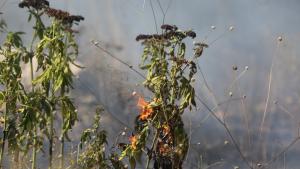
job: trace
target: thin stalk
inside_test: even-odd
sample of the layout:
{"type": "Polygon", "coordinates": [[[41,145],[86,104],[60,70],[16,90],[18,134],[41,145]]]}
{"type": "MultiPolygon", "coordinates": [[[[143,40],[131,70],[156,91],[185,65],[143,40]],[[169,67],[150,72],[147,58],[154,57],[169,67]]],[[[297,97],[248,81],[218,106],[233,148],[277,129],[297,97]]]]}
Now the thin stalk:
{"type": "MultiPolygon", "coordinates": [[[[37,149],[37,137],[38,133],[36,123],[34,126],[34,133],[33,140],[34,138],[33,143],[32,158],[32,164],[31,168],[34,169],[36,169],[36,165],[37,149]]],[[[30,58],[30,68],[31,78],[31,82],[32,82],[34,78],[33,69],[33,65],[32,58],[30,58]]],[[[32,92],[34,92],[35,91],[33,82],[31,85],[33,86],[31,86],[32,88],[32,92]]]]}
{"type": "MultiPolygon", "coordinates": [[[[54,110],[50,112],[50,123],[49,130],[50,128],[49,135],[49,169],[52,169],[53,153],[53,138],[54,132],[53,134],[54,128],[54,110]]],[[[51,85],[50,82],[46,84],[46,97],[49,98],[50,90],[51,85]]],[[[54,94],[53,93],[55,92],[51,91],[53,97],[54,94]]]]}
{"type": "Polygon", "coordinates": [[[1,146],[0,161],[0,167],[1,169],[3,168],[2,163],[3,165],[2,161],[3,163],[3,157],[5,148],[5,144],[7,133],[7,110],[8,112],[7,103],[6,105],[6,110],[4,114],[4,123],[3,138],[1,140],[1,146]]]}
{"type": "MultiPolygon", "coordinates": [[[[62,131],[61,140],[61,148],[60,153],[61,157],[60,162],[60,169],[63,169],[64,165],[64,156],[65,140],[65,132],[63,127],[65,123],[64,114],[63,116],[64,112],[63,114],[64,111],[63,100],[61,100],[61,110],[62,120],[61,133],[62,131]]],[[[64,42],[65,45],[64,52],[67,56],[68,42],[68,37],[65,37],[64,42]]],[[[61,86],[61,97],[64,97],[65,93],[65,90],[64,86],[61,86]]]]}
{"type": "MultiPolygon", "coordinates": [[[[49,143],[49,169],[52,169],[53,155],[53,142],[54,132],[53,134],[54,128],[54,111],[50,112],[50,131],[49,136],[50,134],[49,143]]],[[[46,84],[46,93],[48,99],[49,97],[51,85],[51,82],[50,82],[46,84]]],[[[53,53],[53,49],[50,49],[49,56],[52,57],[53,53]]],[[[51,89],[51,93],[52,97],[54,95],[54,91],[52,90],[51,89]]]]}
{"type": "MultiPolygon", "coordinates": [[[[36,164],[37,148],[37,127],[35,123],[34,125],[34,129],[33,129],[34,131],[33,140],[34,138],[33,142],[32,159],[32,164],[31,168],[33,169],[36,169],[36,164]]],[[[33,67],[32,55],[30,58],[30,72],[31,82],[32,92],[34,92],[35,91],[33,82],[34,78],[33,67]]],[[[30,49],[31,53],[33,50],[33,45],[35,40],[37,36],[37,33],[35,29],[34,34],[34,35],[31,42],[30,49]]],[[[37,23],[36,24],[37,26],[37,23]]]]}
{"type": "MultiPolygon", "coordinates": [[[[64,116],[62,112],[62,126],[61,130],[62,134],[61,139],[61,146],[60,153],[61,157],[60,162],[60,169],[63,169],[64,165],[64,154],[65,142],[64,137],[65,139],[65,135],[63,127],[65,122],[64,120],[64,116]]],[[[62,88],[61,91],[61,95],[63,98],[64,94],[64,88],[62,88]]],[[[61,101],[61,105],[62,109],[61,111],[63,111],[64,107],[63,106],[63,101],[61,101]]]]}
{"type": "Polygon", "coordinates": [[[148,152],[148,157],[146,165],[146,169],[149,169],[150,162],[152,158],[152,154],[155,147],[156,143],[157,142],[159,133],[157,129],[156,131],[151,147],[149,154],[148,152]]]}
{"type": "MultiPolygon", "coordinates": [[[[64,136],[65,136],[64,132],[62,133],[61,142],[61,148],[60,153],[61,157],[60,162],[60,169],[63,169],[64,165],[64,144],[65,144],[64,140],[64,136]]],[[[63,123],[61,124],[64,124],[64,119],[62,119],[63,123]]]]}
{"type": "Polygon", "coordinates": [[[35,169],[36,169],[36,163],[37,149],[37,129],[35,125],[34,130],[34,137],[33,148],[32,163],[32,167],[30,168],[35,169]]]}
{"type": "Polygon", "coordinates": [[[54,120],[53,116],[53,112],[51,112],[50,119],[50,132],[49,147],[49,168],[52,169],[53,152],[53,120],[54,120]]]}

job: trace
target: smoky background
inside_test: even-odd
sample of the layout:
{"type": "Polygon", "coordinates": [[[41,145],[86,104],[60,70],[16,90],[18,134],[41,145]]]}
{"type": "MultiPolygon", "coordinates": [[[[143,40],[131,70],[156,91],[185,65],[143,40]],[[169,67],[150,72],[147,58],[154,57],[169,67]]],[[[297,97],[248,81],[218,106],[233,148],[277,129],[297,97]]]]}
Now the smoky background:
{"type": "MultiPolygon", "coordinates": [[[[51,6],[84,16],[85,20],[76,29],[80,31],[78,38],[80,52],[79,63],[86,68],[80,70],[76,69],[75,88],[72,94],[76,101],[79,114],[79,120],[70,135],[74,140],[68,144],[71,151],[76,151],[81,132],[92,124],[94,111],[99,104],[106,110],[102,115],[102,126],[108,133],[108,147],[112,146],[117,136],[126,128],[126,137],[120,137],[120,141],[128,142],[128,138],[131,134],[135,117],[138,113],[136,106],[136,98],[132,96],[133,90],[147,97],[147,93],[140,84],[144,81],[135,73],[94,46],[90,40],[96,40],[104,48],[133,67],[138,68],[142,47],[134,38],[139,34],[155,33],[162,23],[175,24],[181,29],[193,29],[197,34],[195,41],[200,41],[209,44],[209,48],[205,50],[198,63],[201,69],[195,83],[197,94],[215,113],[219,117],[225,121],[246,158],[255,165],[267,162],[284,150],[299,134],[300,110],[300,89],[299,80],[300,61],[299,57],[300,29],[300,2],[296,0],[200,0],[85,0],[68,0],[60,1],[50,0],[51,6]],[[239,69],[235,71],[231,68],[235,65],[239,69]],[[233,31],[228,30],[230,26],[234,27],[233,31]],[[278,37],[282,37],[282,41],[278,41],[278,37]],[[162,9],[165,13],[165,18],[162,9]]],[[[185,124],[187,133],[190,134],[190,147],[185,166],[187,168],[217,168],[224,169],[236,167],[246,168],[245,162],[241,158],[227,132],[199,101],[198,109],[191,112],[185,112],[185,124]]],[[[25,39],[31,35],[24,9],[18,9],[18,0],[0,0],[1,17],[7,22],[9,30],[26,32],[25,39]]],[[[268,168],[285,168],[296,169],[299,165],[300,145],[297,141],[289,150],[282,153],[268,168]]],[[[192,43],[188,41],[190,54],[192,50],[192,43]]],[[[0,34],[1,41],[5,38],[0,34]]]]}

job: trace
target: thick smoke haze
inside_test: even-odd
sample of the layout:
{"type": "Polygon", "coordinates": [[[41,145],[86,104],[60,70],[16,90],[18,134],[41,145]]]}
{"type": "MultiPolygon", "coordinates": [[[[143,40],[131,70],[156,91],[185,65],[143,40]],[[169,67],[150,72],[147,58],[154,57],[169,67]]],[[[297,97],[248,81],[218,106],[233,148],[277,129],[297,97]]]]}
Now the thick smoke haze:
{"type": "MultiPolygon", "coordinates": [[[[142,46],[134,39],[139,33],[155,33],[163,22],[176,25],[181,29],[193,29],[197,34],[196,41],[203,41],[210,46],[204,53],[199,62],[205,81],[200,73],[196,80],[197,93],[210,108],[216,107],[216,103],[220,103],[215,113],[222,118],[226,118],[228,124],[246,157],[255,163],[265,163],[278,153],[297,136],[300,119],[300,80],[299,76],[300,66],[300,0],[165,0],[160,0],[160,7],[157,0],[86,0],[50,0],[50,4],[54,7],[70,11],[70,13],[84,16],[85,20],[76,27],[80,32],[78,38],[80,49],[79,61],[85,68],[77,73],[77,79],[73,95],[76,100],[80,114],[80,120],[72,133],[73,137],[78,141],[79,133],[86,127],[90,126],[96,106],[102,104],[106,110],[102,118],[104,127],[108,132],[112,141],[124,127],[129,128],[128,135],[130,135],[130,129],[138,112],[136,105],[136,99],[130,95],[134,91],[147,96],[147,92],[139,85],[143,80],[133,72],[92,45],[90,40],[96,40],[101,45],[116,56],[137,68],[140,61],[142,46]],[[269,86],[270,90],[269,100],[262,132],[264,137],[259,138],[259,132],[264,114],[269,86]],[[164,18],[161,8],[167,12],[164,18]],[[237,71],[232,70],[233,65],[238,67],[237,71]],[[234,27],[234,31],[229,31],[230,26],[234,27]],[[282,41],[278,42],[278,37],[282,37],[282,41]],[[154,16],[151,6],[152,1],[154,16]],[[205,86],[206,82],[210,89],[205,86]],[[272,73],[270,78],[271,66],[272,73]]],[[[246,167],[225,131],[202,105],[198,102],[199,110],[191,112],[186,112],[185,119],[186,129],[191,135],[191,147],[186,164],[187,168],[197,168],[199,161],[203,160],[203,166],[216,164],[210,168],[234,168],[234,166],[246,167]]],[[[27,33],[26,38],[31,35],[24,9],[18,9],[18,0],[0,0],[0,9],[3,13],[0,17],[6,20],[9,29],[16,31],[23,31],[27,33]]],[[[291,149],[278,158],[270,168],[299,168],[300,143],[296,143],[291,149]]],[[[192,51],[192,43],[189,42],[188,50],[192,51]]],[[[1,35],[1,41],[5,38],[1,35]]]]}

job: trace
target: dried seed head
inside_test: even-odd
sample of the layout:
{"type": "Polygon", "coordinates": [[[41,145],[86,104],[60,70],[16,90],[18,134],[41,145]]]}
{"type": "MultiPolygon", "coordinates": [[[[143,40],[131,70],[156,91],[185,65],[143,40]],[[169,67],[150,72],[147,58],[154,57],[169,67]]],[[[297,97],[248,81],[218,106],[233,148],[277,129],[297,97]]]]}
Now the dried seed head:
{"type": "Polygon", "coordinates": [[[20,8],[24,8],[25,7],[30,8],[34,8],[38,10],[45,8],[48,8],[49,6],[49,2],[46,0],[24,0],[20,2],[19,5],[20,8]]]}
{"type": "Polygon", "coordinates": [[[195,47],[199,46],[207,48],[209,47],[206,43],[193,41],[194,46],[197,46],[195,47]]]}
{"type": "Polygon", "coordinates": [[[238,67],[235,65],[233,65],[232,68],[234,71],[238,70],[238,67]]]}
{"type": "Polygon", "coordinates": [[[161,26],[161,30],[162,29],[169,31],[176,31],[178,29],[176,25],[173,25],[165,24],[161,26]]]}
{"type": "Polygon", "coordinates": [[[152,36],[148,35],[141,34],[136,37],[136,41],[145,40],[151,38],[151,37],[152,36]]]}
{"type": "Polygon", "coordinates": [[[188,31],[187,30],[186,35],[192,38],[193,40],[196,36],[196,33],[193,31],[188,31]]]}
{"type": "Polygon", "coordinates": [[[50,17],[53,17],[58,20],[60,20],[65,24],[71,24],[75,22],[81,22],[79,21],[84,20],[84,17],[83,17],[79,15],[70,15],[70,13],[68,13],[68,12],[57,9],[52,8],[48,8],[45,10],[46,14],[50,17]]]}
{"type": "Polygon", "coordinates": [[[132,96],[136,96],[137,94],[136,90],[135,92],[134,90],[132,93],[132,96]]]}
{"type": "Polygon", "coordinates": [[[99,43],[100,42],[92,40],[92,43],[97,46],[99,43]]]}

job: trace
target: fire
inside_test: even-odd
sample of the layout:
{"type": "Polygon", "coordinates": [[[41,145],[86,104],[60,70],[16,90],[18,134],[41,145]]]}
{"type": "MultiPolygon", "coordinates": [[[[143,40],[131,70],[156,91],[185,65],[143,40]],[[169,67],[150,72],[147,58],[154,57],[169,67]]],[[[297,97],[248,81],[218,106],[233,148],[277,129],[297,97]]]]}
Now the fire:
{"type": "Polygon", "coordinates": [[[143,97],[139,97],[138,103],[137,105],[141,110],[139,118],[141,120],[146,120],[150,118],[153,113],[153,110],[149,103],[142,98],[143,97]]]}
{"type": "Polygon", "coordinates": [[[129,137],[129,140],[131,144],[131,148],[134,150],[138,149],[137,148],[137,142],[138,144],[137,136],[133,135],[134,136],[129,137]]]}

